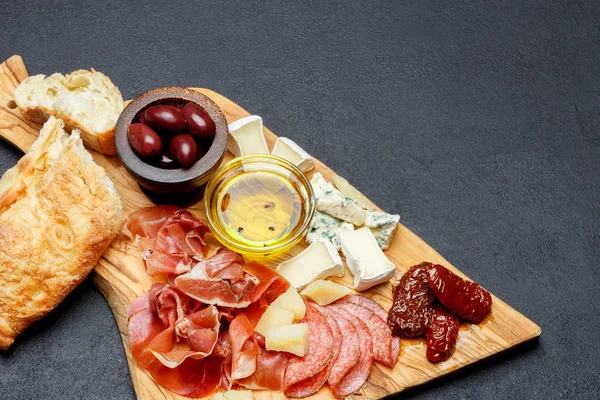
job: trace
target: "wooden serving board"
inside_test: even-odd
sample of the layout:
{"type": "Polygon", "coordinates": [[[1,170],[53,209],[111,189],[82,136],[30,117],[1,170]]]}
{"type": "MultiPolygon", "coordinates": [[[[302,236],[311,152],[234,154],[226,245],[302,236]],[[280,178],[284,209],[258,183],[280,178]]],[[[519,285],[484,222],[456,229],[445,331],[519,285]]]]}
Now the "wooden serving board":
{"type": "MultiPolygon", "coordinates": [[[[397,365],[392,370],[378,363],[374,364],[369,380],[358,393],[349,397],[357,399],[377,399],[427,382],[540,335],[541,328],[499,299],[493,295],[493,305],[490,314],[479,324],[464,323],[461,327],[455,353],[449,360],[436,364],[430,363],[425,356],[424,339],[402,340],[402,348],[397,365]]],[[[137,367],[130,354],[126,317],[131,302],[151,287],[152,279],[146,275],[145,268],[138,249],[125,236],[119,236],[113,242],[98,263],[93,273],[93,280],[106,298],[114,314],[124,344],[133,383],[138,399],[179,399],[183,398],[157,385],[146,371],[137,367]]],[[[28,76],[26,69],[20,56],[13,56],[0,66],[0,135],[25,153],[36,138],[41,126],[27,120],[14,105],[12,94],[18,83],[28,76]]],[[[386,255],[397,267],[399,271],[405,271],[412,265],[425,261],[442,264],[461,276],[465,276],[422,240],[401,224],[386,255]]],[[[104,168],[115,184],[124,204],[125,215],[140,208],[153,205],[126,171],[117,157],[110,157],[91,151],[96,162],[104,168]]],[[[194,89],[208,96],[221,107],[229,123],[250,114],[243,108],[215,92],[205,89],[194,89]]],[[[392,284],[387,282],[361,294],[374,298],[388,310],[392,301],[392,284]]],[[[300,252],[306,246],[303,242],[286,254],[271,259],[266,263],[272,266],[300,252]]],[[[334,172],[316,159],[316,168],[308,174],[309,180],[313,172],[321,172],[326,179],[330,181],[334,172]]],[[[275,399],[286,398],[282,393],[255,392],[255,399],[275,399]]],[[[190,208],[194,214],[205,221],[205,215],[202,202],[190,208]]],[[[333,398],[330,389],[326,386],[312,398],[333,398]]],[[[271,149],[277,136],[265,127],[266,139],[271,149]]],[[[351,276],[348,271],[345,277],[338,280],[351,288],[351,276]]],[[[404,210],[387,210],[400,213],[404,210]]],[[[226,161],[233,157],[229,154],[226,161]]]]}

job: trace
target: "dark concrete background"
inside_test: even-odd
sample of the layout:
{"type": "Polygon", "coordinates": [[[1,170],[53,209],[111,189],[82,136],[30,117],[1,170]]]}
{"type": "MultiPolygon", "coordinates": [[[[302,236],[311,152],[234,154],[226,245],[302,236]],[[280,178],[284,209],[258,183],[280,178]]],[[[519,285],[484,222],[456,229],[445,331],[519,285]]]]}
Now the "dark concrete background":
{"type": "MultiPolygon", "coordinates": [[[[201,86],[216,90],[262,118],[276,134],[288,136],[357,186],[382,208],[402,214],[402,222],[446,257],[453,264],[542,327],[542,338],[406,394],[410,398],[490,398],[501,399],[596,398],[599,385],[600,278],[597,272],[600,240],[600,117],[600,4],[596,1],[492,1],[479,3],[438,1],[366,2],[329,1],[301,2],[149,2],[89,1],[19,3],[0,0],[0,60],[21,53],[31,74],[94,67],[110,76],[127,99],[154,87],[166,85],[201,86]]],[[[117,328],[102,295],[87,280],[60,307],[25,333],[8,352],[0,353],[0,397],[4,399],[130,399],[134,396],[117,328]]],[[[14,165],[21,155],[5,143],[0,143],[0,164],[2,171],[14,165]]]]}

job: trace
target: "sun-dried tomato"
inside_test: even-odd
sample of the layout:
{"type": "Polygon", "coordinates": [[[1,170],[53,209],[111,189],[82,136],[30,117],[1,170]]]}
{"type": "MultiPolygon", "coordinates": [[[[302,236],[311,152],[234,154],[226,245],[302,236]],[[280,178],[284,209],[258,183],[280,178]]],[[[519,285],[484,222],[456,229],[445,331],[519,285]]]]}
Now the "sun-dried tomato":
{"type": "Polygon", "coordinates": [[[441,304],[462,318],[477,323],[481,321],[490,310],[492,303],[491,295],[478,284],[474,282],[465,280],[456,275],[441,265],[432,265],[427,272],[427,279],[434,294],[441,304]]]}
{"type": "Polygon", "coordinates": [[[426,334],[427,349],[426,354],[427,358],[434,363],[448,359],[454,353],[460,325],[460,321],[457,316],[442,306],[437,306],[434,312],[430,323],[427,329],[426,334]]]}
{"type": "Polygon", "coordinates": [[[427,273],[430,263],[425,262],[410,268],[400,279],[398,283],[394,288],[393,300],[393,304],[388,313],[388,323],[394,336],[414,337],[424,334],[430,322],[433,311],[434,295],[427,281],[427,273]]]}

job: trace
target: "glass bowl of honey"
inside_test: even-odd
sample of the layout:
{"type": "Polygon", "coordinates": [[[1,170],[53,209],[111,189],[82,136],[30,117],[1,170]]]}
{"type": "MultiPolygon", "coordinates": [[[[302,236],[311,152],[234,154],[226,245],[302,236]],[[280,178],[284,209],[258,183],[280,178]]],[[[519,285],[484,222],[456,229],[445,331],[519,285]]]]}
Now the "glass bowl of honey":
{"type": "Polygon", "coordinates": [[[208,222],[215,237],[224,245],[234,251],[255,258],[267,256],[288,250],[300,241],[308,231],[315,209],[315,201],[311,185],[307,178],[295,165],[280,157],[262,154],[256,154],[236,158],[223,165],[209,181],[205,189],[204,202],[208,222]]]}

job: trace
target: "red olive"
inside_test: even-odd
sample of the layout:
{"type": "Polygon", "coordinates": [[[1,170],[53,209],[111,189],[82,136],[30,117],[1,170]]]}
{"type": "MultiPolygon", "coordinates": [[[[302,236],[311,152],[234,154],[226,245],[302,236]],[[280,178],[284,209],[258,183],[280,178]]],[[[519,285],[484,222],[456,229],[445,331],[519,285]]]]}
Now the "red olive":
{"type": "Polygon", "coordinates": [[[157,105],[149,107],[145,112],[144,116],[146,123],[153,128],[160,131],[180,132],[185,129],[186,125],[185,120],[179,108],[168,105],[157,105]]]}
{"type": "Polygon", "coordinates": [[[144,110],[137,115],[139,123],[145,124],[147,125],[145,118],[145,110],[144,110]]]}
{"type": "Polygon", "coordinates": [[[196,143],[191,135],[185,133],[174,136],[169,143],[169,151],[171,155],[183,168],[187,168],[194,164],[196,160],[197,152],[197,147],[196,143]]]}
{"type": "Polygon", "coordinates": [[[143,158],[152,158],[160,153],[162,146],[162,141],[159,135],[148,126],[140,123],[129,124],[128,131],[128,138],[130,145],[136,154],[143,158]]]}
{"type": "Polygon", "coordinates": [[[181,112],[183,115],[187,124],[189,133],[196,138],[206,138],[215,136],[216,127],[214,122],[205,110],[196,104],[189,101],[183,108],[181,112]]]}
{"type": "Polygon", "coordinates": [[[179,167],[179,165],[171,155],[167,152],[163,152],[160,156],[157,163],[157,166],[164,169],[174,169],[179,167]]]}

